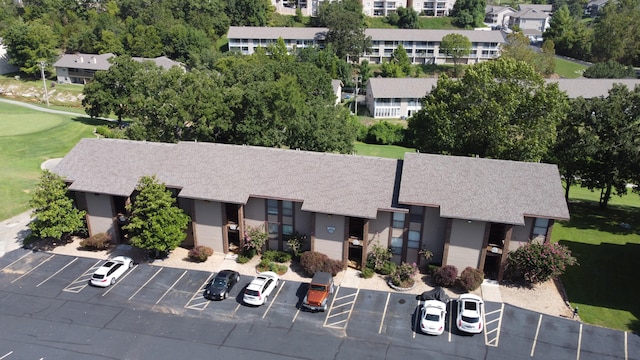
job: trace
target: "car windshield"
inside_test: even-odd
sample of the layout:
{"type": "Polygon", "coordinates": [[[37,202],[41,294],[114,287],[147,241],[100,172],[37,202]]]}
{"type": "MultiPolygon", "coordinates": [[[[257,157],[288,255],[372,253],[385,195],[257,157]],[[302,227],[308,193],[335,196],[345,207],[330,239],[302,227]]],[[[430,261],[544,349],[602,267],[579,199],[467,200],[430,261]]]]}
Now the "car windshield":
{"type": "Polygon", "coordinates": [[[255,296],[259,296],[259,292],[257,290],[253,290],[247,289],[245,293],[246,295],[255,296]]]}
{"type": "Polygon", "coordinates": [[[479,318],[475,317],[464,316],[463,314],[462,318],[462,322],[463,321],[467,323],[477,323],[479,322],[479,318]]]}
{"type": "Polygon", "coordinates": [[[323,292],[326,289],[324,285],[322,285],[312,284],[310,287],[311,290],[315,291],[319,291],[323,292]]]}
{"type": "Polygon", "coordinates": [[[467,310],[473,311],[477,311],[477,303],[468,301],[464,303],[464,309],[467,310]]]}
{"type": "Polygon", "coordinates": [[[110,261],[106,262],[103,266],[104,267],[111,267],[116,263],[112,261],[110,261]]]}
{"type": "Polygon", "coordinates": [[[426,319],[428,321],[432,321],[436,322],[439,321],[440,317],[439,315],[435,314],[426,314],[425,320],[426,319]]]}
{"type": "Polygon", "coordinates": [[[216,289],[224,288],[226,287],[227,281],[224,279],[216,279],[213,284],[213,288],[218,288],[216,289]]]}

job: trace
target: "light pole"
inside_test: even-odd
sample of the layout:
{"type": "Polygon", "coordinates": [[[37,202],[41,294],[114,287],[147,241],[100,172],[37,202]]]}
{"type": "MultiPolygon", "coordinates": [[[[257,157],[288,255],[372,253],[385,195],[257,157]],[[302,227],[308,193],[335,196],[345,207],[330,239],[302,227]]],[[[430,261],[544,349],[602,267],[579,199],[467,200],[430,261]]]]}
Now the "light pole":
{"type": "Polygon", "coordinates": [[[44,70],[47,65],[47,63],[43,60],[42,59],[39,63],[39,64],[41,71],[41,77],[43,81],[44,91],[44,96],[46,101],[46,105],[49,107],[48,93],[46,85],[46,82],[44,70]]]}
{"type": "Polygon", "coordinates": [[[361,80],[361,79],[360,75],[356,75],[355,80],[355,93],[354,97],[355,99],[355,113],[356,117],[358,114],[357,110],[358,112],[357,106],[358,108],[358,103],[359,83],[361,80]]]}

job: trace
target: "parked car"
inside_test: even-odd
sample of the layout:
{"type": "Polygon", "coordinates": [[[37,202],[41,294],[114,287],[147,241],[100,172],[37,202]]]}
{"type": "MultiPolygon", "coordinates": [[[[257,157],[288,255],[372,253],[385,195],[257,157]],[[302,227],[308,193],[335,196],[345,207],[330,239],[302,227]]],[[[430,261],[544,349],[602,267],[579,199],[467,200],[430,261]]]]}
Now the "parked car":
{"type": "Polygon", "coordinates": [[[327,303],[330,296],[334,291],[334,286],[332,274],[325,272],[316,272],[311,281],[306,295],[303,300],[302,305],[304,308],[315,311],[327,311],[327,303]]]}
{"type": "Polygon", "coordinates": [[[481,333],[483,330],[483,301],[479,296],[471,294],[461,294],[458,300],[458,312],[456,324],[458,329],[461,331],[469,333],[481,333]]]}
{"type": "Polygon", "coordinates": [[[441,335],[444,331],[446,315],[446,303],[436,300],[426,300],[421,309],[421,315],[420,328],[423,333],[431,335],[441,335]]]}
{"type": "Polygon", "coordinates": [[[203,296],[208,299],[213,300],[219,300],[226,299],[230,291],[240,280],[240,276],[238,272],[231,270],[222,270],[209,282],[205,288],[203,296]]]}
{"type": "Polygon", "coordinates": [[[94,272],[91,278],[90,283],[95,286],[106,287],[115,283],[117,279],[121,277],[127,270],[133,267],[133,261],[131,258],[124,256],[118,256],[109,260],[94,272]]]}
{"type": "Polygon", "coordinates": [[[268,270],[267,272],[263,272],[257,275],[246,288],[244,293],[243,302],[250,305],[260,306],[268,301],[268,297],[277,286],[278,284],[279,278],[277,274],[268,270]]]}

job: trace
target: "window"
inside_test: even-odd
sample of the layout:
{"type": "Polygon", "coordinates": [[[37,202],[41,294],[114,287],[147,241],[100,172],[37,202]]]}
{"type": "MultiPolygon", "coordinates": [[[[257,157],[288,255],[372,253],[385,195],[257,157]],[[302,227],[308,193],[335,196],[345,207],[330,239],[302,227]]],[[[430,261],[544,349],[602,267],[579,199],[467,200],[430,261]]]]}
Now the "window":
{"type": "Polygon", "coordinates": [[[534,224],[532,232],[534,238],[538,236],[546,236],[548,229],[549,223],[549,219],[543,218],[536,218],[534,222],[534,224]]]}
{"type": "Polygon", "coordinates": [[[282,243],[288,235],[292,235],[294,232],[294,203],[291,201],[287,201],[267,199],[266,202],[268,236],[270,240],[278,241],[278,248],[282,249],[282,243]]]}
{"type": "Polygon", "coordinates": [[[419,249],[420,247],[420,232],[418,231],[409,231],[408,236],[408,248],[413,249],[419,249]]]}
{"type": "Polygon", "coordinates": [[[393,228],[400,229],[404,229],[405,215],[404,213],[393,213],[393,228]]]}
{"type": "Polygon", "coordinates": [[[278,215],[278,201],[276,200],[267,199],[267,213],[270,215],[278,215]]]}
{"type": "Polygon", "coordinates": [[[391,245],[390,247],[393,255],[400,255],[402,254],[403,240],[401,237],[392,237],[391,241],[391,245]]]}

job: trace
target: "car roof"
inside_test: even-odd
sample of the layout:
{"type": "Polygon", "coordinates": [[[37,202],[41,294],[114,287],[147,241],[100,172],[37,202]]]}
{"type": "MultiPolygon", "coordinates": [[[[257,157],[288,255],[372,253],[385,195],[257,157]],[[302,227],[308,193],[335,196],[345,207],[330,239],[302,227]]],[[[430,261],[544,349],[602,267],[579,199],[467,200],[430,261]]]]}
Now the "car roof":
{"type": "Polygon", "coordinates": [[[330,273],[326,272],[316,272],[313,276],[312,280],[311,281],[312,283],[325,284],[330,283],[332,276],[330,273]]]}
{"type": "Polygon", "coordinates": [[[479,296],[472,294],[463,294],[459,296],[459,301],[468,301],[483,302],[482,298],[479,297],[479,296]]]}
{"type": "Polygon", "coordinates": [[[446,304],[440,301],[436,300],[428,300],[426,301],[425,301],[423,306],[426,308],[435,308],[441,310],[445,310],[446,308],[446,304]]]}
{"type": "Polygon", "coordinates": [[[113,261],[120,262],[130,261],[131,259],[131,258],[124,256],[117,256],[109,260],[113,261]]]}
{"type": "Polygon", "coordinates": [[[230,270],[222,270],[214,277],[217,279],[228,279],[232,277],[235,273],[234,271],[230,270]]]}

